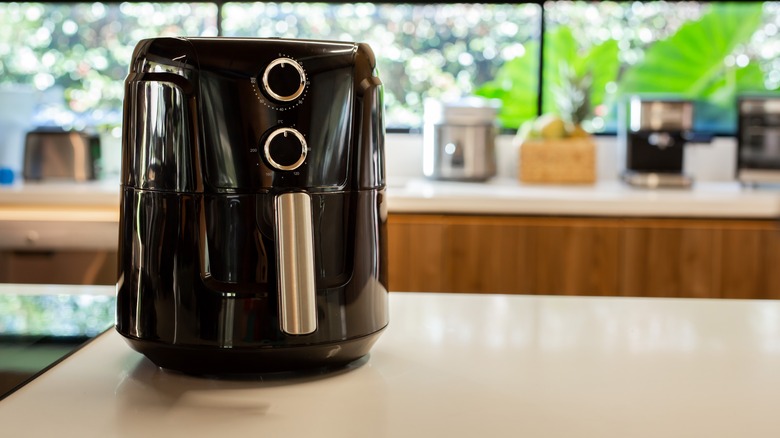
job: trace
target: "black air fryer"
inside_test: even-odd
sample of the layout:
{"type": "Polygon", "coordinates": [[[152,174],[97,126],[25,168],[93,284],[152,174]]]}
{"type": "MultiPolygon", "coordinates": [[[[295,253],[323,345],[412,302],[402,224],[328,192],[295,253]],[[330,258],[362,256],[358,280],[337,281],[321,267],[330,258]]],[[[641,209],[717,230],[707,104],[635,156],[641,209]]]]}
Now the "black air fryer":
{"type": "Polygon", "coordinates": [[[382,91],[371,49],[366,44],[274,39],[203,38],[157,38],[138,43],[125,87],[121,216],[120,220],[117,330],[135,348],[161,367],[199,374],[257,373],[343,365],[367,354],[387,323],[386,215],[382,91]]]}

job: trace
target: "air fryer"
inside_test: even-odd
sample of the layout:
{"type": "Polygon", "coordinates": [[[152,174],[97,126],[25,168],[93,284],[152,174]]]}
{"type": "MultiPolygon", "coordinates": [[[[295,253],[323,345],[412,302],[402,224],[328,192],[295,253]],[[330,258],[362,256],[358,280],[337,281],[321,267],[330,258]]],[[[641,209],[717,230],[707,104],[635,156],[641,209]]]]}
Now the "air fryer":
{"type": "Polygon", "coordinates": [[[366,44],[278,39],[219,38],[157,38],[140,41],[135,50],[125,90],[116,328],[132,346],[161,367],[197,374],[257,373],[340,366],[366,355],[388,322],[386,248],[386,214],[382,85],[376,73],[375,56],[366,44]]]}

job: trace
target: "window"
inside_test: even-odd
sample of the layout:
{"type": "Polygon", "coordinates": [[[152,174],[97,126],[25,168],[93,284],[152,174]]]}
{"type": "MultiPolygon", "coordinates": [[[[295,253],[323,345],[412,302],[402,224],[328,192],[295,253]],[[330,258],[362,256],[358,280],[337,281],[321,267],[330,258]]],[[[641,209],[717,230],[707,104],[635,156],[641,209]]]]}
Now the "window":
{"type": "Polygon", "coordinates": [[[494,78],[501,67],[515,59],[524,60],[513,79],[522,78],[522,83],[515,82],[516,111],[521,119],[536,116],[538,80],[538,37],[541,25],[541,7],[533,4],[434,4],[421,5],[399,4],[253,3],[227,3],[223,9],[223,34],[227,36],[247,36],[325,39],[368,42],[377,54],[379,71],[384,83],[388,128],[415,129],[422,125],[423,99],[428,98],[454,98],[473,93],[482,85],[494,78]]]}
{"type": "Polygon", "coordinates": [[[104,124],[117,126],[121,119],[121,105],[124,91],[123,84],[135,44],[141,39],[161,35],[217,35],[217,6],[209,3],[114,3],[110,4],[94,3],[56,4],[36,3],[2,3],[0,7],[0,92],[14,90],[17,95],[32,95],[39,105],[29,110],[35,114],[35,124],[60,126],[79,129],[104,124]]]}
{"type": "Polygon", "coordinates": [[[577,105],[576,97],[581,95],[587,101],[582,115],[588,130],[614,132],[616,128],[616,107],[632,94],[655,95],[694,100],[695,130],[733,134],[736,130],[736,98],[739,94],[776,92],[780,86],[780,2],[705,3],[689,2],[545,2],[545,20],[543,90],[544,112],[560,111],[577,105]]]}
{"type": "MultiPolygon", "coordinates": [[[[551,1],[543,3],[507,4],[449,3],[428,4],[195,2],[191,3],[0,3],[0,99],[7,108],[8,89],[36,91],[34,121],[73,127],[118,124],[123,92],[122,84],[134,45],[141,38],[162,35],[216,35],[219,28],[223,35],[353,40],[369,42],[377,53],[381,76],[385,84],[388,128],[419,129],[424,99],[476,94],[503,101],[499,122],[510,130],[544,112],[557,112],[582,120],[588,131],[615,132],[617,107],[630,94],[661,94],[696,100],[697,128],[720,133],[735,132],[735,97],[742,93],[777,93],[780,86],[780,2],[619,2],[551,1]]],[[[24,105],[0,113],[0,120],[21,114],[24,105]]]]}

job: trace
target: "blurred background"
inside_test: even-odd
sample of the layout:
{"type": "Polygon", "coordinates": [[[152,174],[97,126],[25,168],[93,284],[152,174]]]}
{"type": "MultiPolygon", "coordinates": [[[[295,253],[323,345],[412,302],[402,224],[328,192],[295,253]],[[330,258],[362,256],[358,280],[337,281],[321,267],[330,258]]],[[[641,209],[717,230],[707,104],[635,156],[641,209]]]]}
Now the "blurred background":
{"type": "MultiPolygon", "coordinates": [[[[273,3],[216,2],[168,3],[125,2],[121,3],[0,3],[0,165],[15,167],[20,158],[17,148],[25,131],[44,125],[98,132],[109,146],[119,137],[123,81],[134,46],[141,38],[164,35],[247,36],[331,39],[369,42],[379,55],[380,71],[386,85],[387,125],[390,132],[415,132],[422,127],[423,102],[426,98],[449,99],[472,94],[503,100],[499,123],[506,132],[517,129],[524,122],[544,113],[566,112],[572,93],[580,93],[588,103],[583,125],[590,133],[615,133],[617,105],[622,97],[635,93],[659,93],[697,101],[695,127],[719,134],[734,134],[736,129],[735,96],[748,92],[776,92],[780,86],[780,2],[576,2],[559,1],[509,4],[273,3]]],[[[117,150],[107,146],[103,172],[118,172],[117,150]]]]}
{"type": "MultiPolygon", "coordinates": [[[[116,205],[119,173],[123,84],[134,47],[140,39],[159,36],[238,36],[329,39],[368,42],[377,54],[379,72],[385,86],[388,183],[398,206],[405,200],[426,199],[417,205],[429,206],[429,193],[441,193],[492,202],[488,214],[509,215],[537,201],[559,200],[530,213],[553,216],[563,211],[590,218],[605,215],[602,203],[575,213],[565,209],[583,199],[614,200],[619,215],[648,199],[646,216],[704,217],[724,220],[718,226],[733,227],[732,218],[756,219],[755,255],[733,257],[763,268],[759,275],[741,267],[730,291],[752,278],[775,282],[775,259],[763,253],[775,249],[775,195],[760,196],[740,186],[735,174],[750,150],[738,157],[737,99],[750,94],[780,97],[780,2],[620,2],[550,1],[509,3],[454,3],[92,2],[0,3],[0,210],[0,280],[10,282],[115,283],[116,205]],[[688,195],[663,191],[657,196],[628,190],[619,184],[623,165],[618,113],[627,98],[639,94],[694,102],[693,130],[716,136],[710,143],[690,143],[685,149],[685,173],[694,174],[698,185],[688,195]],[[422,182],[423,116],[425,100],[450,101],[470,94],[501,101],[497,119],[501,134],[496,140],[498,177],[477,187],[422,182]],[[590,187],[545,188],[517,182],[519,156],[514,134],[523,126],[548,114],[576,118],[594,145],[595,183],[590,187]],[[87,133],[99,139],[96,179],[106,185],[38,183],[21,177],[25,134],[42,129],[87,133]],[[734,201],[704,215],[694,209],[712,200],[734,201]],[[658,213],[669,204],[678,210],[658,213]],[[56,215],[43,209],[58,207],[56,215]]],[[[759,149],[760,164],[772,167],[774,182],[780,182],[779,110],[772,107],[754,141],[748,134],[742,144],[759,149]]],[[[637,260],[655,259],[658,265],[680,267],[671,278],[682,281],[692,276],[685,263],[698,259],[679,247],[687,241],[672,235],[668,250],[653,256],[652,238],[638,246],[637,260]]],[[[702,264],[701,275],[709,276],[712,266],[736,266],[725,249],[712,256],[710,238],[692,246],[703,260],[718,259],[718,265],[702,264]]],[[[458,213],[469,219],[471,202],[459,202],[459,210],[396,209],[392,217],[418,212],[421,224],[408,225],[416,232],[431,224],[425,213],[458,213]]],[[[576,269],[541,262],[553,278],[576,269]]],[[[584,263],[603,249],[598,238],[592,246],[584,246],[584,263]]],[[[663,284],[664,293],[690,294],[687,283],[677,288],[663,284]]],[[[687,223],[683,225],[710,232],[713,223],[687,223]]],[[[424,245],[411,233],[409,255],[424,245]]],[[[745,296],[776,290],[761,283],[745,296]]],[[[475,279],[492,278],[475,263],[475,279]]],[[[562,244],[578,244],[566,229],[562,244]]],[[[581,270],[589,278],[599,278],[592,266],[581,270]]],[[[614,251],[614,264],[621,267],[622,253],[614,251]]],[[[541,249],[558,245],[540,238],[541,249]]],[[[392,236],[406,242],[397,225],[392,236]]],[[[429,290],[418,284],[409,284],[409,290],[429,290]]],[[[701,289],[714,293],[715,287],[705,282],[701,289]]],[[[399,267],[400,279],[410,277],[399,267]]],[[[742,236],[733,242],[744,247],[742,236]]],[[[427,271],[421,278],[436,277],[427,271]]]]}

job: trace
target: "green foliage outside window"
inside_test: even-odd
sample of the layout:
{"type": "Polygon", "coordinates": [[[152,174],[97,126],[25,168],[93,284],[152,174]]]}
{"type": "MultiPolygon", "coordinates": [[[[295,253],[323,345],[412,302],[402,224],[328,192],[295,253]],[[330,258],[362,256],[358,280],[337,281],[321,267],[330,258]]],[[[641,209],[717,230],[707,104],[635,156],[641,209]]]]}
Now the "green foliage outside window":
{"type": "Polygon", "coordinates": [[[106,330],[114,320],[115,300],[114,296],[90,295],[29,295],[1,294],[0,299],[0,333],[8,335],[59,336],[94,336],[106,330]]]}
{"type": "MultiPolygon", "coordinates": [[[[123,95],[122,85],[134,45],[141,38],[164,35],[215,35],[219,19],[225,35],[353,40],[369,42],[376,51],[385,84],[389,127],[420,127],[424,99],[474,94],[503,100],[500,121],[504,127],[515,128],[538,114],[540,6],[531,4],[441,4],[437,5],[288,3],[226,3],[219,18],[215,3],[90,3],[0,3],[0,88],[22,84],[41,91],[58,90],[69,112],[117,123],[123,95]]],[[[702,126],[722,131],[734,130],[734,97],[743,92],[777,92],[780,82],[780,2],[705,3],[699,2],[545,2],[545,18],[542,112],[557,113],[584,123],[590,131],[615,130],[616,106],[625,96],[636,93],[671,94],[705,103],[696,110],[702,126]]]]}
{"type": "Polygon", "coordinates": [[[753,36],[763,24],[763,8],[761,4],[712,4],[708,10],[699,20],[685,24],[674,34],[650,47],[646,52],[643,60],[625,71],[619,81],[618,96],[639,93],[663,93],[676,95],[688,99],[707,102],[709,105],[700,109],[699,119],[709,119],[709,125],[715,126],[734,125],[736,118],[736,97],[741,93],[770,91],[772,86],[764,81],[765,73],[761,64],[760,54],[752,51],[749,44],[753,36]]]}
{"type": "Polygon", "coordinates": [[[39,3],[0,3],[0,86],[27,85],[38,90],[60,89],[69,110],[75,113],[116,113],[120,110],[124,91],[122,83],[127,73],[134,46],[140,39],[160,35],[185,35],[216,34],[217,7],[211,3],[197,4],[175,3],[166,4],[140,3],[105,4],[99,3],[50,4],[39,3]]]}
{"type": "MultiPolygon", "coordinates": [[[[452,99],[472,93],[477,87],[493,78],[502,64],[516,57],[534,58],[530,62],[538,62],[537,43],[541,17],[539,5],[529,4],[433,4],[427,5],[358,3],[352,4],[299,3],[227,3],[223,9],[223,33],[227,36],[283,37],[369,42],[377,56],[379,72],[384,84],[388,127],[415,128],[422,126],[423,101],[427,98],[452,99]]],[[[538,78],[532,77],[526,82],[517,82],[516,92],[535,102],[538,78]]],[[[535,76],[536,69],[522,71],[535,76]]]]}
{"type": "MultiPolygon", "coordinates": [[[[702,103],[697,109],[698,127],[722,132],[735,130],[736,97],[742,93],[757,92],[766,93],[777,92],[780,84],[780,2],[687,4],[667,4],[663,2],[634,3],[594,2],[551,2],[545,7],[548,16],[552,16],[544,35],[543,112],[581,120],[590,131],[615,130],[617,104],[628,95],[649,94],[689,99],[702,103]],[[593,16],[603,20],[594,27],[593,16]],[[578,109],[586,108],[585,113],[577,113],[578,109]]],[[[505,64],[495,78],[477,90],[477,94],[501,99],[503,103],[502,121],[505,127],[516,128],[533,116],[527,109],[534,103],[515,89],[528,87],[528,72],[520,64],[529,64],[530,58],[519,58],[505,64]]]]}

